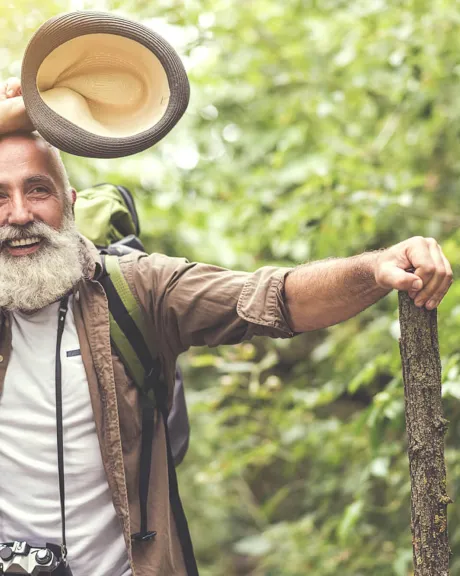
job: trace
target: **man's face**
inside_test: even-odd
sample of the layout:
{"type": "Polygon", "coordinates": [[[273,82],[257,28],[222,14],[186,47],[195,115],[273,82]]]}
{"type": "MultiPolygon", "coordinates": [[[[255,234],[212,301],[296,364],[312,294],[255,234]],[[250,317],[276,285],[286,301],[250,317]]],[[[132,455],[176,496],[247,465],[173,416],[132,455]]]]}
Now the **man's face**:
{"type": "Polygon", "coordinates": [[[54,151],[42,139],[29,136],[14,135],[0,139],[0,307],[12,310],[35,311],[54,302],[70,291],[84,275],[85,256],[72,213],[72,205],[76,199],[74,189],[71,198],[65,188],[67,179],[61,168],[54,151]]]}
{"type": "MultiPolygon", "coordinates": [[[[63,220],[65,191],[63,182],[54,155],[45,142],[39,139],[33,139],[18,135],[0,140],[0,226],[27,226],[34,222],[42,222],[58,231],[61,227],[63,220]]],[[[6,250],[11,256],[19,257],[31,254],[39,250],[41,242],[39,238],[31,238],[8,241],[2,245],[1,250],[6,250]]]]}

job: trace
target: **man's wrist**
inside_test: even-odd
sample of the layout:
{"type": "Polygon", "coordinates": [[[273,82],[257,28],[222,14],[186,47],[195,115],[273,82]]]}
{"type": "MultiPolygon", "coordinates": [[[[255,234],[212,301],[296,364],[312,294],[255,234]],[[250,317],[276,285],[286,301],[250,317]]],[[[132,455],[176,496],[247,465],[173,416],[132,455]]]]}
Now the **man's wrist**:
{"type": "Polygon", "coordinates": [[[381,256],[382,253],[386,251],[386,249],[380,249],[378,250],[364,253],[359,256],[364,273],[375,286],[379,287],[377,279],[377,273],[381,256]]]}
{"type": "Polygon", "coordinates": [[[376,276],[378,256],[378,252],[365,252],[363,253],[338,260],[338,262],[342,263],[341,269],[344,277],[349,279],[345,281],[352,291],[360,292],[364,289],[372,289],[377,285],[376,276]]]}
{"type": "Polygon", "coordinates": [[[0,135],[4,135],[16,131],[23,131],[32,132],[34,128],[27,114],[25,107],[24,102],[22,97],[16,97],[4,101],[0,103],[0,135]]]}

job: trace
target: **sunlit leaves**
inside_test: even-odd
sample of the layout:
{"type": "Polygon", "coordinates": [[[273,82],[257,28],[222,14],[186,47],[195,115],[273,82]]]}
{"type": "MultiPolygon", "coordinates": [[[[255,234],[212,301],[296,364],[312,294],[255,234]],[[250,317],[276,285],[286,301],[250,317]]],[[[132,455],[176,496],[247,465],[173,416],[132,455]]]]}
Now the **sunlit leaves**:
{"type": "MultiPolygon", "coordinates": [[[[460,6],[453,0],[391,2],[387,0],[250,0],[128,0],[124,1],[48,0],[39,4],[23,0],[0,9],[0,72],[4,77],[18,73],[24,44],[41,21],[65,9],[108,8],[162,30],[182,56],[191,79],[192,95],[188,113],[172,133],[153,149],[123,160],[99,161],[65,157],[74,184],[78,189],[102,180],[123,184],[134,190],[140,206],[143,236],[149,249],[246,270],[267,264],[295,265],[303,261],[348,255],[389,246],[413,235],[437,236],[457,275],[460,268],[460,143],[460,6]]],[[[182,359],[192,418],[191,450],[180,470],[180,480],[203,576],[409,576],[411,563],[409,485],[404,426],[404,401],[398,349],[397,299],[394,293],[352,320],[326,331],[311,333],[289,341],[262,341],[219,350],[195,349],[182,359]]],[[[444,399],[450,426],[447,455],[450,493],[454,499],[460,496],[459,406],[460,288],[455,283],[439,309],[439,333],[444,372],[444,399]]],[[[453,551],[452,574],[460,571],[459,512],[452,506],[450,532],[453,551]]]]}

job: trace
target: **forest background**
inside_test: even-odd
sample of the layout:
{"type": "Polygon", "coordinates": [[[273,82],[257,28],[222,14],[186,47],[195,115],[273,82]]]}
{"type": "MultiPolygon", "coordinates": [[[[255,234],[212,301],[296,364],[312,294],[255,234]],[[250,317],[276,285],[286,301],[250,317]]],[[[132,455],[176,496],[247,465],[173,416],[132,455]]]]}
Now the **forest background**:
{"type": "MultiPolygon", "coordinates": [[[[435,236],[458,274],[460,263],[460,4],[454,0],[160,0],[42,0],[3,0],[0,10],[0,79],[20,75],[21,60],[27,41],[42,22],[60,12],[81,9],[107,10],[140,21],[165,36],[181,54],[191,80],[192,96],[188,112],[174,132],[152,150],[121,160],[92,160],[63,155],[74,186],[79,190],[103,181],[126,185],[135,193],[141,214],[142,237],[150,250],[248,271],[266,265],[292,266],[312,260],[346,256],[386,247],[415,235],[435,236]]],[[[332,328],[281,341],[259,339],[239,346],[192,350],[181,358],[191,412],[192,434],[190,451],[178,473],[202,576],[410,576],[411,572],[410,490],[404,421],[404,402],[398,343],[397,298],[395,292],[355,318],[332,328]]],[[[455,283],[438,310],[445,412],[451,423],[447,438],[448,492],[457,501],[460,490],[460,286],[455,283]]],[[[457,502],[450,507],[450,539],[453,552],[452,574],[460,574],[460,514],[457,502]]]]}

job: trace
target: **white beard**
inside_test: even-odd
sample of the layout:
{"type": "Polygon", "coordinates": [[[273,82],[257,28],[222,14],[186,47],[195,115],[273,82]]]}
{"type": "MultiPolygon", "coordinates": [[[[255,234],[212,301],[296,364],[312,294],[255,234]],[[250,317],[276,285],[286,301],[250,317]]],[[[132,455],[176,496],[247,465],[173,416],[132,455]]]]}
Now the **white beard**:
{"type": "Polygon", "coordinates": [[[36,311],[58,300],[71,290],[84,275],[86,260],[83,244],[80,238],[69,205],[65,210],[64,221],[59,231],[41,222],[36,222],[23,226],[0,226],[0,307],[9,310],[36,311]],[[28,255],[20,256],[10,256],[3,245],[4,240],[17,239],[36,236],[42,238],[41,244],[36,252],[28,255]]]}

